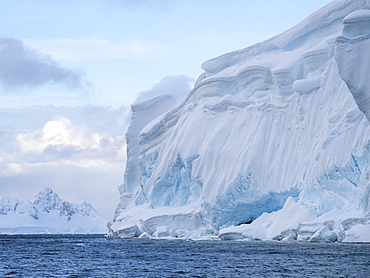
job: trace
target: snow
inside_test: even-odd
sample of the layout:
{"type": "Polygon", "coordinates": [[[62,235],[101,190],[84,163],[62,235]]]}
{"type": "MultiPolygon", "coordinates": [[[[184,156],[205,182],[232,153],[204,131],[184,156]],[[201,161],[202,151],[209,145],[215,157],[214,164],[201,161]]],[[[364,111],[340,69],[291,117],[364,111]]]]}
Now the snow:
{"type": "Polygon", "coordinates": [[[283,239],[283,235],[290,231],[296,231],[302,222],[312,220],[317,217],[317,213],[313,210],[299,204],[290,196],[286,201],[283,208],[279,211],[268,214],[264,214],[250,224],[246,224],[235,227],[230,227],[225,229],[221,229],[219,233],[222,239],[230,238],[229,233],[233,234],[236,238],[239,233],[241,238],[254,239],[276,239],[280,237],[283,239]]]}
{"type": "Polygon", "coordinates": [[[293,85],[292,86],[293,91],[300,93],[308,93],[314,90],[314,89],[318,89],[320,86],[320,79],[318,78],[314,78],[316,79],[306,79],[298,80],[294,81],[293,85]]]}
{"type": "Polygon", "coordinates": [[[151,239],[152,237],[146,232],[143,233],[137,238],[142,239],[151,239]]]}
{"type": "Polygon", "coordinates": [[[221,239],[226,240],[238,240],[242,239],[253,240],[259,240],[266,239],[267,237],[266,232],[266,228],[264,227],[253,225],[242,225],[238,226],[232,226],[221,230],[219,236],[221,239]]]}
{"type": "MultiPolygon", "coordinates": [[[[144,233],[147,233],[155,237],[159,237],[165,235],[167,236],[178,237],[182,234],[187,237],[190,232],[183,233],[183,230],[197,231],[197,230],[202,229],[202,221],[200,212],[201,210],[197,207],[163,207],[155,209],[150,209],[146,206],[138,206],[124,212],[126,213],[121,213],[109,227],[111,232],[110,237],[128,238],[131,236],[138,236],[144,233]]],[[[197,237],[200,232],[196,232],[192,234],[197,237]]]]}
{"type": "Polygon", "coordinates": [[[307,221],[315,219],[317,217],[317,213],[313,210],[308,207],[303,206],[295,202],[293,198],[289,197],[286,202],[284,206],[281,210],[277,212],[274,221],[269,228],[267,236],[270,238],[274,238],[278,236],[283,232],[289,230],[296,230],[301,223],[307,221]]]}
{"type": "MultiPolygon", "coordinates": [[[[345,17],[343,21],[344,25],[356,23],[361,22],[366,22],[370,21],[370,10],[357,10],[345,17]]],[[[368,25],[367,27],[369,27],[368,25]]]]}
{"type": "Polygon", "coordinates": [[[91,205],[85,202],[79,205],[70,203],[59,198],[59,196],[49,188],[45,188],[37,194],[33,203],[29,201],[22,201],[4,196],[0,196],[0,234],[84,234],[107,233],[106,225],[107,221],[99,216],[97,212],[93,209],[91,205]]]}
{"type": "Polygon", "coordinates": [[[333,210],[318,217],[315,211],[296,202],[290,196],[287,200],[283,208],[276,212],[262,214],[262,215],[250,224],[245,224],[238,226],[233,226],[219,230],[219,238],[226,240],[234,240],[238,239],[249,240],[281,240],[285,241],[294,240],[316,242],[334,242],[338,241],[349,242],[369,242],[368,236],[370,232],[369,225],[365,224],[364,211],[349,212],[338,210],[333,210]]]}
{"type": "Polygon", "coordinates": [[[156,228],[156,232],[154,234],[155,237],[168,237],[169,235],[169,231],[170,233],[168,226],[159,226],[156,228]]]}
{"type": "Polygon", "coordinates": [[[370,243],[370,224],[362,225],[364,224],[360,224],[353,226],[351,229],[346,232],[346,237],[343,242],[348,242],[346,243],[355,242],[366,242],[370,243]]]}
{"type": "Polygon", "coordinates": [[[243,239],[325,241],[344,241],[352,238],[365,239],[355,225],[367,225],[365,219],[369,216],[370,130],[370,84],[368,80],[370,64],[370,33],[368,29],[370,2],[365,0],[337,0],[324,7],[293,28],[264,42],[211,59],[203,64],[204,73],[199,77],[192,90],[184,100],[170,93],[132,104],[132,122],[127,134],[128,156],[124,183],[120,188],[121,200],[117,207],[116,214],[110,230],[110,236],[117,237],[127,229],[124,223],[135,223],[139,230],[133,237],[146,233],[152,236],[195,238],[219,236],[224,239],[243,239]]]}
{"type": "Polygon", "coordinates": [[[366,116],[369,121],[370,119],[370,86],[368,70],[370,66],[370,56],[368,50],[370,47],[370,10],[359,10],[348,15],[344,20],[344,27],[342,36],[338,37],[337,40],[336,50],[337,54],[336,57],[341,78],[345,81],[359,108],[366,116]]]}
{"type": "Polygon", "coordinates": [[[368,34],[370,33],[370,10],[357,10],[345,17],[343,21],[344,27],[343,32],[343,36],[346,37],[352,38],[368,34]]]}
{"type": "Polygon", "coordinates": [[[110,231],[117,233],[118,231],[119,238],[131,238],[136,236],[136,237],[140,236],[140,234],[138,226],[136,222],[131,222],[127,221],[125,222],[116,222],[112,224],[109,228],[112,230],[110,231]]]}

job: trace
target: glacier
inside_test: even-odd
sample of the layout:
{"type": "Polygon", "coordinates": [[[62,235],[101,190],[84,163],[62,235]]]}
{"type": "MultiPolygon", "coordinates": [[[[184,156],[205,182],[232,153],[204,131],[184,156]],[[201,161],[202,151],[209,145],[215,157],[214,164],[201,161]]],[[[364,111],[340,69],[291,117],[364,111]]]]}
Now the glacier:
{"type": "Polygon", "coordinates": [[[58,195],[49,188],[45,188],[37,194],[33,202],[27,201],[21,201],[17,199],[4,196],[0,196],[0,234],[107,234],[107,221],[100,216],[89,203],[83,202],[80,204],[73,204],[61,199],[58,195]]]}
{"type": "Polygon", "coordinates": [[[142,237],[160,237],[241,239],[358,242],[369,242],[370,228],[370,125],[370,0],[336,0],[316,12],[296,26],[277,36],[247,48],[228,53],[207,61],[202,66],[204,72],[200,75],[191,92],[183,99],[174,92],[139,101],[132,105],[132,120],[126,136],[128,157],[123,184],[119,187],[120,199],[113,222],[109,224],[109,236],[121,238],[142,237]]]}

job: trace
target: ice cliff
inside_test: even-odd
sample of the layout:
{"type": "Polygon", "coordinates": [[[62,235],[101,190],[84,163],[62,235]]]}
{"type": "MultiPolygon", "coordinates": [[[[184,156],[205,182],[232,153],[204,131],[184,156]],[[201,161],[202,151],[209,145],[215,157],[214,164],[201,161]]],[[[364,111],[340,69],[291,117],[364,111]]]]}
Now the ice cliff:
{"type": "Polygon", "coordinates": [[[22,201],[4,196],[0,196],[0,234],[75,234],[98,233],[107,233],[106,225],[107,221],[100,217],[90,204],[84,202],[79,205],[70,203],[62,199],[54,192],[49,188],[45,188],[36,195],[34,202],[26,201],[22,201]]]}
{"type": "Polygon", "coordinates": [[[128,158],[124,183],[120,188],[121,200],[117,208],[114,220],[110,225],[110,237],[154,236],[197,237],[217,235],[224,239],[293,239],[317,241],[370,241],[369,167],[370,151],[370,0],[337,0],[324,7],[293,28],[264,42],[206,61],[202,66],[204,72],[198,79],[189,95],[182,101],[170,95],[162,95],[132,105],[133,116],[130,129],[127,134],[128,158]]]}

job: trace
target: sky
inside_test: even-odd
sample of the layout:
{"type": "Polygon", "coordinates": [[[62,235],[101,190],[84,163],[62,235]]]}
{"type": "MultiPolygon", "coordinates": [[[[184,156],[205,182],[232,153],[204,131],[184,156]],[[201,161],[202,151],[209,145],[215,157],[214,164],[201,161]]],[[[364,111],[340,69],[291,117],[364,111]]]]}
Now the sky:
{"type": "Polygon", "coordinates": [[[298,1],[294,0],[89,0],[73,1],[69,0],[5,0],[0,2],[0,195],[33,201],[35,195],[45,187],[50,187],[62,198],[74,203],[89,202],[106,219],[112,219],[119,197],[117,186],[122,183],[126,157],[125,133],[130,121],[130,105],[135,99],[173,90],[185,92],[190,91],[197,77],[202,73],[201,64],[210,58],[255,44],[293,27],[313,12],[332,1],[325,0],[298,1]]]}

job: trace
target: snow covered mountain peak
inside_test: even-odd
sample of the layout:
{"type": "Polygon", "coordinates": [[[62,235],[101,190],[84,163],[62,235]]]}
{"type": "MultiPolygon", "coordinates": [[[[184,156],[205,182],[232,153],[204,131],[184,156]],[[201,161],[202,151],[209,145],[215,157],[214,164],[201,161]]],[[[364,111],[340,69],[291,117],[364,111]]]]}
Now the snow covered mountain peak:
{"type": "Polygon", "coordinates": [[[0,233],[89,233],[105,233],[107,221],[98,214],[89,203],[85,202],[79,205],[70,203],[62,199],[53,191],[49,188],[45,188],[37,194],[33,203],[29,201],[22,201],[12,198],[0,196],[0,233]]]}
{"type": "Polygon", "coordinates": [[[305,240],[364,241],[363,237],[356,238],[363,229],[370,231],[369,218],[367,211],[370,188],[367,174],[370,170],[370,125],[370,96],[369,79],[370,59],[368,27],[368,13],[370,2],[365,0],[337,0],[324,7],[293,28],[264,42],[208,60],[202,66],[204,71],[185,100],[167,107],[166,102],[152,102],[148,105],[134,106],[132,123],[128,131],[128,157],[124,183],[120,188],[121,199],[110,227],[110,236],[117,237],[170,235],[179,237],[221,234],[225,238],[232,238],[236,234],[242,238],[292,238],[305,240]],[[235,231],[223,230],[227,226],[248,223],[255,225],[235,231]]]}
{"type": "Polygon", "coordinates": [[[43,208],[44,211],[49,212],[52,210],[59,210],[62,206],[63,201],[60,199],[58,195],[49,188],[46,187],[36,195],[35,199],[33,203],[33,204],[43,208]]]}

